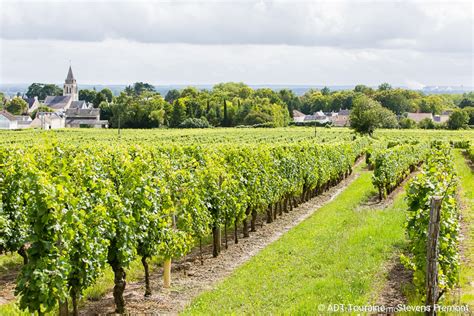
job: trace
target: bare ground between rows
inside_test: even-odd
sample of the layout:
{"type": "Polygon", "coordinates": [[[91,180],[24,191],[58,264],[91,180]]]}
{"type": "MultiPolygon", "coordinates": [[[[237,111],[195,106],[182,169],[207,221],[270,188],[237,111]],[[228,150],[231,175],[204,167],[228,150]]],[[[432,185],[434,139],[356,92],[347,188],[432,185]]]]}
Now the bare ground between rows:
{"type": "MultiPolygon", "coordinates": [[[[409,271],[400,261],[400,256],[403,251],[402,245],[397,245],[398,248],[389,261],[384,267],[381,274],[385,274],[386,281],[378,293],[375,293],[376,301],[376,306],[384,306],[388,308],[396,307],[399,304],[407,304],[407,299],[405,296],[404,291],[405,287],[410,286],[413,275],[412,271],[409,271]]],[[[421,171],[418,168],[405,178],[399,186],[388,195],[386,199],[380,201],[377,194],[362,205],[374,209],[384,209],[392,205],[395,200],[405,189],[407,183],[421,171]]]]}
{"type": "Polygon", "coordinates": [[[0,272],[0,305],[5,304],[15,299],[14,291],[16,284],[16,279],[22,266],[18,265],[16,266],[10,267],[4,271],[0,272]]]}
{"type": "MultiPolygon", "coordinates": [[[[460,242],[459,247],[460,261],[462,266],[472,267],[474,264],[468,255],[470,248],[474,246],[474,242],[471,240],[470,236],[472,228],[471,227],[474,223],[469,221],[469,217],[466,213],[470,211],[470,206],[468,202],[464,200],[459,190],[457,194],[457,199],[461,210],[460,223],[460,242]]],[[[460,299],[462,295],[462,291],[461,284],[458,284],[452,291],[451,296],[456,304],[461,304],[460,299]]],[[[474,163],[469,159],[468,155],[464,152],[463,154],[464,162],[468,165],[472,172],[474,172],[474,163]]],[[[474,288],[474,280],[470,280],[469,285],[474,288]]],[[[474,306],[474,303],[469,304],[474,306]]]]}
{"type": "MultiPolygon", "coordinates": [[[[154,295],[144,298],[144,280],[127,284],[124,295],[127,312],[134,315],[141,314],[160,314],[175,315],[181,311],[198,295],[204,291],[210,290],[221,280],[230,275],[233,271],[268,245],[278,239],[285,233],[308,217],[325,204],[331,201],[336,197],[353,181],[358,177],[359,173],[354,173],[327,191],[294,209],[290,213],[285,213],[271,224],[266,224],[263,218],[259,218],[256,232],[251,233],[249,238],[240,238],[238,244],[234,244],[233,239],[229,236],[229,248],[223,250],[217,258],[212,258],[212,245],[207,245],[203,248],[204,266],[200,262],[199,249],[195,249],[187,256],[172,264],[177,267],[186,266],[182,263],[188,262],[186,270],[172,269],[172,285],[170,289],[162,289],[162,268],[151,276],[151,284],[154,295]]],[[[114,313],[114,304],[112,292],[110,292],[97,302],[87,302],[85,307],[81,311],[81,315],[105,314],[114,313]]],[[[356,165],[363,161],[359,160],[356,165]]]]}
{"type": "Polygon", "coordinates": [[[360,207],[364,208],[368,207],[372,209],[384,209],[388,207],[393,204],[398,195],[404,191],[407,184],[409,180],[416,176],[420,172],[420,168],[416,168],[414,172],[410,173],[392,192],[388,194],[386,198],[381,201],[377,193],[369,197],[367,201],[361,204],[360,207]]]}

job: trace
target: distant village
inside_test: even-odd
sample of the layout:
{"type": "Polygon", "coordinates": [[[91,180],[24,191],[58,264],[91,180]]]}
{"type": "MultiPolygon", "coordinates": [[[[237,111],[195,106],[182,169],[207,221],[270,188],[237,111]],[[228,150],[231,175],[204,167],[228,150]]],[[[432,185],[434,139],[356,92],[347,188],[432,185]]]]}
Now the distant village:
{"type": "Polygon", "coordinates": [[[27,113],[30,114],[37,110],[36,116],[32,119],[30,115],[14,115],[4,110],[0,112],[0,129],[8,129],[12,130],[16,129],[35,128],[48,129],[73,128],[88,127],[99,128],[108,127],[108,120],[100,120],[100,108],[93,108],[92,104],[79,99],[78,88],[76,80],[70,66],[63,87],[63,96],[48,96],[43,100],[39,100],[38,97],[24,98],[28,105],[27,113]],[[37,111],[41,105],[50,108],[50,112],[37,111]]]}
{"type": "MultiPolygon", "coordinates": [[[[296,125],[311,125],[311,123],[315,124],[324,125],[329,125],[339,127],[350,127],[350,122],[349,118],[350,114],[350,110],[343,109],[338,112],[326,112],[318,111],[311,115],[307,115],[297,110],[293,110],[293,120],[296,125]]],[[[439,115],[434,115],[431,113],[407,113],[407,118],[412,120],[418,124],[423,120],[426,119],[430,120],[435,123],[446,123],[449,119],[450,115],[453,111],[445,111],[439,115]]]]}
{"type": "MultiPolygon", "coordinates": [[[[43,100],[39,100],[37,96],[31,97],[21,97],[27,104],[27,109],[23,115],[15,115],[9,112],[5,109],[0,111],[0,129],[16,130],[30,128],[43,129],[80,128],[109,128],[109,120],[101,120],[101,111],[99,107],[94,107],[92,103],[83,100],[79,100],[79,89],[71,67],[70,65],[63,87],[62,95],[46,96],[43,100]]],[[[339,109],[338,111],[324,112],[320,110],[311,114],[305,114],[298,110],[290,110],[292,118],[292,124],[298,126],[325,126],[346,127],[350,127],[350,115],[351,111],[348,109],[339,109]]],[[[403,115],[398,115],[398,121],[405,117],[417,124],[429,122],[431,124],[436,123],[440,124],[448,122],[452,110],[447,110],[438,115],[434,115],[431,113],[405,113],[403,115]]],[[[233,125],[225,125],[226,120],[225,113],[222,122],[216,121],[213,126],[235,126],[233,125]]],[[[166,113],[170,117],[176,115],[171,111],[180,110],[175,104],[174,108],[166,113]]],[[[218,112],[218,107],[214,112],[209,110],[209,100],[208,103],[207,115],[218,112]]],[[[176,100],[168,99],[168,94],[165,99],[170,104],[176,100]]],[[[167,126],[174,127],[182,127],[177,124],[173,126],[170,122],[167,126]]],[[[175,91],[179,97],[180,92],[175,91]]],[[[248,121],[244,119],[244,123],[248,121]]],[[[192,89],[190,91],[194,93],[192,89]]]]}

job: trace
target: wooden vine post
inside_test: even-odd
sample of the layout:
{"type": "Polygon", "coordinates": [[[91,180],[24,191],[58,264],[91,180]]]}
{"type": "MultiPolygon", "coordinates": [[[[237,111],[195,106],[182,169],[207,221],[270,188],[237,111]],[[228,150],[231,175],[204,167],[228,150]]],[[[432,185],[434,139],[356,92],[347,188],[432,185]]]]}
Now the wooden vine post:
{"type": "Polygon", "coordinates": [[[163,264],[163,287],[166,288],[170,288],[171,282],[171,258],[166,258],[163,264]]]}
{"type": "MultiPolygon", "coordinates": [[[[164,262],[163,263],[163,287],[166,288],[170,288],[171,284],[171,258],[165,258],[164,262]]],[[[172,227],[175,228],[176,228],[176,214],[173,214],[172,217],[172,227]]]]}
{"type": "Polygon", "coordinates": [[[435,315],[434,306],[438,300],[438,271],[437,267],[438,255],[438,242],[440,226],[440,213],[442,197],[438,196],[433,196],[431,200],[430,217],[427,244],[427,259],[426,282],[426,306],[430,307],[426,314],[429,315],[435,315]]]}

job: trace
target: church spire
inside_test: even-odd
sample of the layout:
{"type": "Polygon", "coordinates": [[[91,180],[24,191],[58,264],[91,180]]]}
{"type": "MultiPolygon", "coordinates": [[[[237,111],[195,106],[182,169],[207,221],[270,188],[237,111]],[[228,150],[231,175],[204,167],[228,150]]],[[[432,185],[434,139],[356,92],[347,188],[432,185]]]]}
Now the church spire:
{"type": "Polygon", "coordinates": [[[68,72],[67,77],[65,81],[70,84],[74,83],[75,80],[74,75],[73,75],[71,66],[70,65],[68,72]]]}
{"type": "Polygon", "coordinates": [[[78,89],[76,81],[73,74],[71,65],[70,65],[66,79],[63,88],[63,95],[66,96],[70,95],[71,96],[73,101],[78,101],[78,89]]]}

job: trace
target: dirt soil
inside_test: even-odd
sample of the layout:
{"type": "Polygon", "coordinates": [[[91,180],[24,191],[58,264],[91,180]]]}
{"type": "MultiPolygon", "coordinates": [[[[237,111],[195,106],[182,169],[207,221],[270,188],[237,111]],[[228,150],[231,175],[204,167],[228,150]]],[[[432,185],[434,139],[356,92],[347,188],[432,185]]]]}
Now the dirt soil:
{"type": "Polygon", "coordinates": [[[0,305],[5,304],[15,299],[14,291],[16,284],[16,279],[22,266],[16,266],[10,268],[6,271],[2,271],[0,274],[0,305]]]}
{"type": "MultiPolygon", "coordinates": [[[[387,280],[385,284],[378,293],[375,305],[395,308],[399,304],[408,304],[407,300],[403,292],[404,287],[408,286],[411,284],[413,277],[413,273],[404,267],[400,260],[401,248],[394,255],[385,267],[384,270],[387,280]]],[[[403,192],[409,180],[416,176],[420,172],[419,168],[413,172],[393,191],[384,200],[380,201],[378,195],[371,198],[365,205],[374,209],[383,209],[392,205],[397,196],[403,192]]]]}
{"type": "MultiPolygon", "coordinates": [[[[212,258],[212,245],[203,246],[204,260],[204,265],[200,264],[199,249],[195,249],[183,259],[173,263],[172,276],[172,285],[170,289],[162,289],[162,269],[151,275],[152,296],[144,298],[144,281],[128,283],[124,295],[127,311],[131,314],[157,314],[176,315],[181,311],[198,295],[204,291],[210,290],[220,281],[231,274],[234,270],[271,243],[280,238],[283,234],[318,210],[323,205],[331,201],[337,196],[353,181],[357,178],[359,174],[354,173],[329,190],[294,209],[290,213],[285,213],[272,223],[266,224],[263,217],[258,219],[256,232],[251,233],[249,238],[239,238],[238,244],[234,244],[233,238],[229,235],[229,246],[226,250],[224,246],[220,255],[216,258],[212,258]]],[[[81,311],[81,315],[108,314],[114,312],[114,303],[111,291],[100,300],[93,302],[87,302],[85,307],[81,311]]],[[[239,235],[243,236],[240,228],[239,235]]]]}
{"type": "Polygon", "coordinates": [[[380,306],[384,306],[388,308],[393,308],[400,304],[408,304],[407,299],[403,293],[404,287],[409,286],[411,283],[413,276],[412,272],[406,269],[400,261],[400,254],[397,252],[386,266],[385,270],[387,274],[387,280],[384,286],[381,290],[377,298],[375,305],[380,306]]]}
{"type": "Polygon", "coordinates": [[[420,169],[418,168],[404,179],[401,184],[394,189],[390,194],[388,194],[386,198],[380,201],[378,194],[373,195],[364,203],[359,206],[362,208],[366,208],[368,207],[372,209],[384,209],[392,205],[396,197],[404,191],[407,184],[409,180],[410,180],[418,174],[420,173],[420,169]]]}

